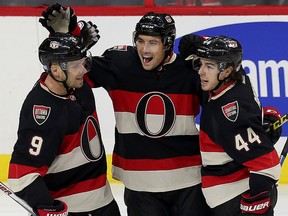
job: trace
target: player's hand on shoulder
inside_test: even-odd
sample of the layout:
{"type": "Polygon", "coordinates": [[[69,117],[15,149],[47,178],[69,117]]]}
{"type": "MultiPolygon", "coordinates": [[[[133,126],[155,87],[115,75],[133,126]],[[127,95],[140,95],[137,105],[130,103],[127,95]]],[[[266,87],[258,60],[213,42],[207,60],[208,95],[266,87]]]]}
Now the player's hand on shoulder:
{"type": "Polygon", "coordinates": [[[275,130],[274,131],[271,127],[276,121],[281,119],[281,115],[280,113],[275,107],[267,106],[268,107],[263,107],[263,124],[264,128],[268,135],[272,143],[275,144],[279,139],[282,133],[282,128],[281,126],[275,130]]]}
{"type": "Polygon", "coordinates": [[[196,54],[196,52],[198,48],[202,43],[205,39],[205,38],[200,36],[196,34],[191,33],[191,34],[184,35],[180,40],[178,47],[179,52],[180,54],[184,59],[193,54],[196,54]]]}
{"type": "Polygon", "coordinates": [[[39,19],[39,21],[42,25],[44,27],[49,31],[50,35],[52,35],[56,32],[69,33],[75,36],[77,36],[81,33],[77,24],[77,16],[75,15],[74,10],[70,7],[67,8],[57,3],[50,6],[44,11],[43,10],[42,15],[43,17],[39,19]]]}
{"type": "Polygon", "coordinates": [[[69,216],[68,212],[68,208],[67,204],[61,201],[57,200],[55,200],[53,204],[54,205],[48,206],[50,205],[41,205],[37,206],[37,212],[39,215],[40,216],[69,216]]]}
{"type": "Polygon", "coordinates": [[[100,37],[99,32],[99,31],[96,25],[90,21],[86,22],[82,20],[78,22],[78,24],[80,31],[80,35],[79,35],[82,39],[83,44],[84,44],[88,51],[88,49],[89,49],[97,43],[100,37]]]}

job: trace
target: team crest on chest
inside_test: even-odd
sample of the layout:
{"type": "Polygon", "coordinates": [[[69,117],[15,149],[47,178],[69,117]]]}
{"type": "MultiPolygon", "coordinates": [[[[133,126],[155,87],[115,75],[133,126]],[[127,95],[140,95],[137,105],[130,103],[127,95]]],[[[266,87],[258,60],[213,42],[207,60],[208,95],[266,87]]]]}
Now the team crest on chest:
{"type": "Polygon", "coordinates": [[[34,105],[33,108],[33,117],[35,121],[38,125],[40,125],[44,124],[44,123],[48,118],[50,114],[51,108],[52,107],[49,107],[41,105],[34,105]]]}
{"type": "Polygon", "coordinates": [[[237,101],[236,101],[229,103],[223,106],[222,107],[222,111],[224,115],[229,121],[234,122],[237,120],[239,112],[239,106],[237,101]]]}

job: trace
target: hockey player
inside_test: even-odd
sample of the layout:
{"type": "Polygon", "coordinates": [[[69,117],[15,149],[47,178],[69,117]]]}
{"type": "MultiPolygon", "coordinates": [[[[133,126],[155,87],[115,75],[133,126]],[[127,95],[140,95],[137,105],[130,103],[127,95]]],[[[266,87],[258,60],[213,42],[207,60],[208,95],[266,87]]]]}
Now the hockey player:
{"type": "Polygon", "coordinates": [[[207,104],[203,107],[200,120],[200,147],[203,166],[201,171],[203,192],[207,202],[212,209],[212,216],[224,216],[255,215],[272,216],[277,198],[277,189],[275,184],[279,178],[280,174],[279,158],[277,153],[262,124],[263,120],[262,115],[261,105],[258,99],[255,95],[248,77],[240,70],[242,58],[242,47],[238,41],[224,36],[215,36],[205,40],[197,50],[197,57],[193,56],[188,57],[188,59],[192,58],[196,66],[198,61],[200,67],[198,72],[201,80],[201,86],[204,91],[209,91],[210,96],[207,104]]]}
{"type": "Polygon", "coordinates": [[[26,201],[35,211],[40,216],[56,215],[61,216],[74,216],[86,215],[95,216],[120,216],[119,208],[113,197],[106,175],[107,168],[104,148],[101,138],[93,93],[86,80],[86,73],[90,70],[91,62],[91,57],[82,44],[79,38],[66,34],[57,33],[43,41],[39,48],[39,58],[44,67],[45,71],[26,98],[21,110],[17,141],[13,152],[9,170],[9,184],[18,196],[26,201]]]}
{"type": "MultiPolygon", "coordinates": [[[[200,36],[196,34],[192,33],[185,35],[180,39],[180,41],[178,47],[178,49],[182,57],[188,60],[192,59],[193,55],[196,55],[197,50],[203,43],[203,42],[209,38],[209,36],[200,36]]],[[[270,106],[266,106],[268,107],[263,107],[263,111],[264,117],[263,122],[263,126],[273,144],[277,143],[282,133],[282,127],[280,127],[275,130],[271,130],[271,125],[281,118],[280,112],[274,107],[270,106]]],[[[245,74],[245,72],[242,66],[240,67],[240,71],[241,69],[243,74],[245,74]]],[[[206,98],[207,91],[204,91],[205,96],[206,98]]],[[[208,100],[204,99],[205,103],[208,100]]],[[[250,77],[246,77],[247,79],[250,77]]],[[[202,105],[203,107],[203,102],[202,105]]]]}
{"type": "MultiPolygon", "coordinates": [[[[113,155],[113,177],[123,182],[125,186],[124,198],[129,216],[170,216],[174,215],[189,216],[208,216],[208,207],[201,192],[200,173],[201,162],[199,146],[198,131],[195,124],[195,118],[199,112],[202,93],[198,75],[191,72],[190,65],[173,52],[173,48],[176,30],[173,18],[168,14],[162,14],[150,12],[144,15],[136,25],[135,31],[133,36],[134,46],[116,46],[105,51],[101,57],[93,57],[93,62],[89,77],[95,87],[102,86],[108,91],[113,103],[116,121],[115,136],[115,143],[113,155]]],[[[76,17],[71,18],[67,13],[63,16],[66,21],[62,22],[58,15],[62,13],[63,7],[58,8],[54,6],[49,7],[43,14],[44,18],[40,19],[42,24],[52,33],[57,29],[69,29],[69,32],[75,32],[71,26],[76,26],[70,22],[76,17]]],[[[91,27],[89,32],[93,32],[91,27]]]]}

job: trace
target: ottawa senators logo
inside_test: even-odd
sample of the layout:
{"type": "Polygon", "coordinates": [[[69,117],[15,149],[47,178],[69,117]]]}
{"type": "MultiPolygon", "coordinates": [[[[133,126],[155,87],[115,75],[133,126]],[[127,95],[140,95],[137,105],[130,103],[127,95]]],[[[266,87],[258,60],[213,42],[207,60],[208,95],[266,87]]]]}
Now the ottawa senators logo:
{"type": "Polygon", "coordinates": [[[88,161],[92,161],[94,162],[100,160],[104,154],[104,149],[103,145],[100,131],[99,126],[96,119],[92,116],[88,116],[88,117],[84,125],[81,137],[81,149],[83,154],[86,158],[88,161]]]}
{"type": "Polygon", "coordinates": [[[229,121],[234,122],[237,120],[239,111],[239,106],[237,101],[236,101],[229,103],[223,106],[222,107],[222,111],[224,115],[229,121]]]}
{"type": "Polygon", "coordinates": [[[38,125],[40,125],[44,124],[44,123],[48,118],[50,114],[51,108],[52,107],[49,107],[41,105],[34,105],[33,108],[33,117],[35,121],[38,125]]]}
{"type": "Polygon", "coordinates": [[[151,92],[146,94],[142,97],[137,105],[136,112],[136,122],[139,129],[144,135],[153,138],[159,138],[164,136],[170,132],[175,125],[176,115],[176,111],[172,100],[166,95],[160,92],[151,92]],[[154,126],[162,116],[162,124],[158,128],[154,126]],[[149,120],[153,122],[154,117],[158,118],[154,124],[149,124],[149,120]],[[148,109],[153,109],[155,113],[149,113],[148,109]]]}

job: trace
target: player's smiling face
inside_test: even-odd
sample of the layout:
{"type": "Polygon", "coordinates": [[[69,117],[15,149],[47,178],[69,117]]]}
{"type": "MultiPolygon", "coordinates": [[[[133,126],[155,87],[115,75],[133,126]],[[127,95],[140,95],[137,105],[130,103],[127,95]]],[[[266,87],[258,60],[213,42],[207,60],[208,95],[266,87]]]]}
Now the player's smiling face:
{"type": "Polygon", "coordinates": [[[145,70],[152,70],[156,68],[162,62],[165,55],[165,48],[161,40],[160,36],[139,35],[135,42],[136,48],[141,61],[142,65],[145,70]]]}
{"type": "Polygon", "coordinates": [[[85,58],[81,58],[83,59],[68,62],[67,67],[68,67],[67,74],[68,72],[68,76],[67,85],[72,88],[78,88],[82,87],[84,79],[84,74],[88,72],[87,71],[84,66],[85,62],[85,58]]]}

